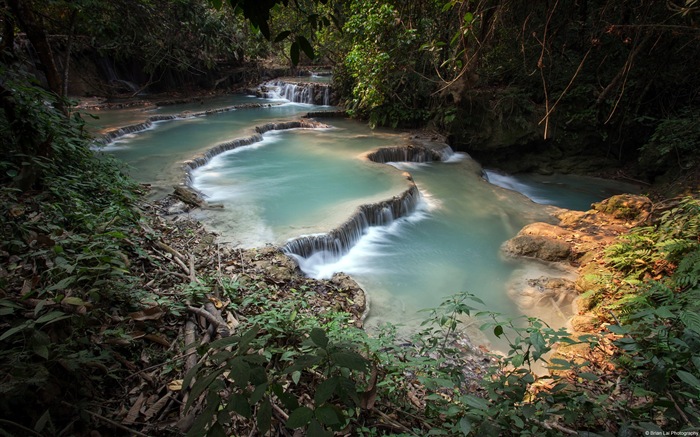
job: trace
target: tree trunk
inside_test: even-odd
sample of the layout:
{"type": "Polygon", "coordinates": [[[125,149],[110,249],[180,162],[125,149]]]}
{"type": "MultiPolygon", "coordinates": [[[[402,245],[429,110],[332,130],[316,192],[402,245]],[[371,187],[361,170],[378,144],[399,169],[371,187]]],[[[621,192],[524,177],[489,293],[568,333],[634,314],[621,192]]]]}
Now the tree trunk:
{"type": "MultiPolygon", "coordinates": [[[[59,97],[63,95],[63,89],[61,77],[57,68],[52,50],[50,45],[41,19],[32,9],[33,3],[29,0],[6,0],[9,7],[20,29],[24,31],[31,44],[36,52],[41,64],[40,68],[44,72],[49,89],[59,97]]],[[[59,102],[59,109],[66,113],[66,109],[64,105],[59,102]]]]}

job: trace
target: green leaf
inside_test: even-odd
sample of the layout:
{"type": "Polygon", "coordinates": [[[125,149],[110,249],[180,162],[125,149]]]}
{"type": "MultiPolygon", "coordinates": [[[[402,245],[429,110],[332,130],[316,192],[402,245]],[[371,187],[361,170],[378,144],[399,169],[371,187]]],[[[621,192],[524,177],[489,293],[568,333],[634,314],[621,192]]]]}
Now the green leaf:
{"type": "Polygon", "coordinates": [[[307,425],[311,420],[313,416],[313,410],[305,406],[301,406],[293,411],[292,412],[286,422],[286,426],[291,429],[295,429],[300,428],[307,425]]]}
{"type": "Polygon", "coordinates": [[[677,373],[677,375],[682,381],[691,386],[697,390],[700,390],[700,381],[697,377],[690,373],[685,371],[679,370],[677,373]]]}
{"type": "Polygon", "coordinates": [[[339,425],[344,422],[345,418],[343,416],[342,412],[332,405],[326,404],[319,407],[317,407],[313,414],[320,423],[329,427],[332,427],[336,425],[339,425]]]}
{"type": "Polygon", "coordinates": [[[309,59],[313,60],[315,58],[315,54],[313,48],[309,42],[304,36],[300,35],[298,35],[296,39],[299,44],[299,46],[309,59]]]}
{"type": "Polygon", "coordinates": [[[357,353],[350,351],[345,352],[340,352],[332,353],[330,357],[338,366],[347,368],[353,370],[361,371],[365,371],[368,367],[368,363],[366,359],[357,353]]]}
{"type": "Polygon", "coordinates": [[[577,376],[583,379],[585,379],[591,381],[596,381],[600,378],[598,376],[592,373],[588,372],[582,372],[577,375],[577,376]]]}
{"type": "Polygon", "coordinates": [[[185,409],[189,409],[193,401],[197,399],[214,381],[217,378],[227,369],[221,368],[205,376],[200,379],[196,380],[193,386],[187,403],[185,409]]]}
{"type": "Polygon", "coordinates": [[[227,410],[233,411],[246,418],[250,418],[252,414],[251,407],[248,401],[247,397],[242,394],[234,393],[229,398],[229,402],[227,406],[227,410]]]}
{"type": "Polygon", "coordinates": [[[38,419],[34,427],[34,430],[39,433],[43,432],[48,422],[49,424],[50,422],[50,411],[47,409],[43,415],[38,419]]]}
{"type": "Polygon", "coordinates": [[[619,325],[608,325],[607,328],[609,332],[619,335],[627,335],[629,332],[629,330],[619,325]]]}
{"type": "Polygon", "coordinates": [[[292,63],[294,66],[298,65],[299,61],[299,53],[300,55],[298,41],[294,41],[296,42],[293,42],[290,48],[290,56],[292,63]]]}
{"type": "Polygon", "coordinates": [[[4,332],[0,337],[0,341],[4,340],[4,339],[8,338],[18,332],[20,332],[28,328],[32,323],[31,321],[25,321],[25,322],[19,325],[4,332]]]}
{"type": "Polygon", "coordinates": [[[472,428],[472,424],[470,420],[466,417],[462,417],[459,422],[459,429],[462,434],[466,436],[467,435],[471,432],[472,428]]]}
{"type": "Polygon", "coordinates": [[[255,387],[255,389],[249,399],[249,403],[252,405],[257,404],[263,397],[269,385],[269,383],[263,383],[255,387]]]}
{"type": "Polygon", "coordinates": [[[332,396],[336,389],[338,385],[338,377],[332,377],[320,383],[317,387],[314,396],[314,401],[315,405],[320,405],[329,400],[332,396]]]}
{"type": "Polygon", "coordinates": [[[245,388],[247,385],[250,378],[251,371],[250,366],[240,357],[235,359],[230,362],[230,374],[234,379],[236,385],[241,388],[245,388]]]}
{"type": "Polygon", "coordinates": [[[287,38],[291,33],[291,31],[287,30],[281,32],[275,37],[274,42],[277,43],[287,38]]]}
{"type": "Polygon", "coordinates": [[[325,430],[317,420],[312,419],[310,424],[307,430],[307,437],[333,437],[333,432],[325,430]]]}
{"type": "Polygon", "coordinates": [[[272,406],[269,400],[266,398],[258,408],[256,416],[257,421],[257,425],[260,435],[265,435],[269,431],[271,427],[272,415],[272,406]]]}
{"type": "Polygon", "coordinates": [[[523,365],[525,358],[523,354],[517,354],[512,358],[511,362],[514,367],[519,367],[523,365]]]}
{"type": "Polygon", "coordinates": [[[66,297],[60,302],[63,304],[78,306],[86,305],[84,304],[87,302],[85,302],[81,299],[77,297],[66,297]]]}
{"type": "Polygon", "coordinates": [[[484,411],[488,410],[488,405],[487,401],[481,398],[471,395],[465,395],[460,398],[461,402],[472,408],[484,411]]]}
{"type": "Polygon", "coordinates": [[[498,338],[504,333],[504,329],[503,329],[502,325],[496,325],[493,330],[494,335],[498,338]]]}
{"type": "Polygon", "coordinates": [[[314,344],[320,347],[325,349],[328,345],[329,340],[324,330],[317,328],[313,328],[310,334],[310,337],[314,344]]]}

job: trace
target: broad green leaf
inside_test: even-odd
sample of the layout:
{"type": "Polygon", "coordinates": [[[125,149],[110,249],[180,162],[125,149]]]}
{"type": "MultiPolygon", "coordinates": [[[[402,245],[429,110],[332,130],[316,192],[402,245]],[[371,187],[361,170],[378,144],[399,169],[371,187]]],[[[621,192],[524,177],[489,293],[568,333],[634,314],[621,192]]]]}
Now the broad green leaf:
{"type": "Polygon", "coordinates": [[[45,428],[48,422],[49,424],[50,422],[50,417],[51,419],[50,411],[47,409],[43,415],[38,419],[34,427],[34,431],[41,433],[45,428]]]}
{"type": "Polygon", "coordinates": [[[189,409],[191,405],[214,381],[217,378],[227,369],[223,368],[220,368],[205,376],[195,381],[193,386],[187,403],[185,409],[189,409]]]}
{"type": "Polygon", "coordinates": [[[291,33],[291,31],[287,30],[281,32],[275,37],[274,42],[276,43],[281,41],[288,37],[291,33]]]}
{"type": "Polygon", "coordinates": [[[31,321],[25,321],[25,322],[13,328],[11,328],[3,333],[0,337],[0,341],[4,340],[4,339],[8,338],[18,332],[20,332],[28,328],[32,323],[31,321]]]}
{"type": "Polygon", "coordinates": [[[227,406],[227,410],[235,412],[240,415],[246,418],[250,418],[252,414],[251,407],[248,401],[248,398],[242,394],[237,393],[233,393],[229,398],[229,402],[227,406]]]}
{"type": "Polygon", "coordinates": [[[366,359],[357,353],[350,351],[345,352],[337,352],[330,355],[331,359],[340,367],[345,367],[352,370],[363,371],[367,370],[368,363],[366,359]]]}
{"type": "Polygon", "coordinates": [[[596,381],[600,378],[598,376],[592,373],[588,372],[582,372],[577,374],[577,376],[583,379],[589,380],[592,381],[596,381]]]}
{"type": "Polygon", "coordinates": [[[320,347],[325,349],[327,346],[329,341],[325,331],[319,328],[313,328],[310,334],[310,337],[314,344],[320,347]]]}
{"type": "Polygon", "coordinates": [[[307,425],[311,420],[313,416],[313,410],[305,406],[302,406],[292,411],[287,420],[285,425],[291,429],[295,429],[303,427],[307,425]]]}
{"type": "Polygon", "coordinates": [[[309,59],[313,60],[315,58],[315,54],[313,48],[309,42],[304,36],[300,35],[298,35],[296,39],[299,44],[299,46],[309,59]]]}
{"type": "Polygon", "coordinates": [[[298,41],[294,41],[296,42],[293,42],[290,48],[290,56],[292,63],[294,66],[298,65],[299,61],[299,56],[300,52],[298,41]]]}
{"type": "Polygon", "coordinates": [[[251,371],[250,366],[240,357],[231,361],[229,366],[231,371],[229,377],[233,378],[236,385],[241,388],[245,388],[249,382],[251,371]]]}
{"type": "Polygon", "coordinates": [[[698,390],[700,390],[700,381],[697,377],[690,373],[685,371],[680,370],[677,372],[677,376],[684,382],[689,385],[698,390]]]}
{"type": "Polygon", "coordinates": [[[511,361],[514,367],[518,367],[522,366],[525,360],[525,358],[523,354],[518,354],[514,356],[513,357],[511,361]]]}
{"type": "Polygon", "coordinates": [[[477,397],[473,395],[467,395],[460,397],[460,401],[466,405],[472,408],[480,410],[484,410],[484,411],[488,409],[488,405],[487,401],[481,398],[477,397]]]}
{"type": "Polygon", "coordinates": [[[61,302],[61,303],[69,305],[79,306],[87,304],[83,300],[78,297],[65,297],[61,302]]]}
{"type": "Polygon", "coordinates": [[[70,315],[60,311],[53,311],[44,315],[35,321],[38,324],[48,324],[52,323],[71,317],[70,315]]]}
{"type": "Polygon", "coordinates": [[[314,394],[314,401],[315,405],[320,405],[329,400],[333,395],[338,385],[338,377],[331,377],[318,385],[314,394]]]}
{"type": "Polygon", "coordinates": [[[258,431],[259,431],[260,435],[265,435],[269,431],[271,427],[272,411],[272,406],[269,400],[265,399],[258,407],[257,413],[256,415],[258,431]]]}
{"type": "Polygon", "coordinates": [[[332,405],[328,404],[315,408],[314,415],[319,422],[324,425],[331,427],[338,425],[344,422],[345,418],[343,416],[342,412],[332,405]]]}
{"type": "Polygon", "coordinates": [[[466,417],[462,417],[459,422],[459,429],[462,434],[466,436],[467,435],[471,432],[472,428],[472,424],[470,420],[466,417]]]}
{"type": "Polygon", "coordinates": [[[269,385],[268,383],[264,383],[257,386],[251,395],[249,399],[249,403],[252,405],[257,404],[263,397],[264,396],[269,385]]]}
{"type": "Polygon", "coordinates": [[[503,329],[502,325],[496,325],[493,330],[494,335],[498,338],[504,333],[504,329],[503,329]]]}
{"type": "Polygon", "coordinates": [[[310,424],[307,430],[307,437],[333,437],[333,432],[325,430],[317,420],[312,419],[310,424]]]}

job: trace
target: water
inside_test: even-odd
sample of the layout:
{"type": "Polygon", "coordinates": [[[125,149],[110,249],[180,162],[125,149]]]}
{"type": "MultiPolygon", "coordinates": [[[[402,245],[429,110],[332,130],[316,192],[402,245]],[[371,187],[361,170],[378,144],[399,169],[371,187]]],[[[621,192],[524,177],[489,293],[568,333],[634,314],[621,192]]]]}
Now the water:
{"type": "Polygon", "coordinates": [[[639,186],[618,181],[614,182],[598,178],[573,175],[553,175],[549,176],[533,174],[511,175],[505,175],[492,171],[486,170],[485,174],[488,181],[496,185],[522,193],[535,202],[548,205],[555,205],[559,207],[573,210],[586,211],[591,208],[591,204],[614,195],[624,193],[640,193],[639,186]]]}
{"type": "MultiPolygon", "coordinates": [[[[329,119],[332,129],[282,131],[266,134],[264,141],[219,155],[206,165],[194,171],[194,186],[208,196],[209,202],[224,203],[224,209],[197,212],[197,216],[220,233],[225,240],[244,247],[272,244],[280,246],[290,239],[302,235],[327,232],[347,219],[359,205],[387,199],[404,191],[408,183],[402,173],[409,171],[423,195],[416,212],[387,226],[370,228],[359,242],[343,257],[331,259],[314,256],[298,261],[308,275],[326,279],[339,270],[350,274],[368,292],[371,308],[366,324],[371,329],[385,322],[400,324],[411,330],[424,318],[419,309],[437,306],[447,295],[466,290],[484,300],[487,309],[513,316],[524,314],[540,317],[555,327],[563,326],[572,308],[561,308],[551,302],[535,302],[520,293],[526,281],[543,275],[573,277],[572,273],[538,262],[502,259],[499,247],[528,223],[551,220],[550,207],[537,204],[518,192],[489,183],[483,178],[481,167],[465,155],[455,154],[447,162],[378,164],[361,160],[360,155],[373,148],[403,144],[406,138],[402,134],[379,130],[372,131],[363,124],[345,120],[329,119]]],[[[151,130],[127,137],[109,146],[108,150],[130,164],[135,178],[164,189],[181,180],[181,162],[225,140],[250,135],[252,127],[272,120],[296,119],[316,106],[288,104],[278,107],[242,110],[203,117],[157,123],[151,130]]],[[[501,177],[489,172],[489,178],[543,201],[559,202],[554,194],[562,187],[557,185],[547,194],[528,192],[538,183],[501,177]]],[[[566,193],[563,198],[570,199],[579,193],[566,193]]]]}
{"type": "Polygon", "coordinates": [[[85,111],[80,111],[86,113],[83,117],[87,122],[87,126],[90,131],[99,134],[105,133],[106,131],[120,127],[144,122],[149,117],[155,115],[163,115],[180,114],[188,112],[197,112],[205,110],[249,103],[261,103],[260,99],[251,96],[241,95],[229,95],[225,96],[219,96],[204,100],[197,100],[190,103],[162,106],[163,107],[131,108],[101,110],[93,109],[85,111]]]}
{"type": "MultiPolygon", "coordinates": [[[[179,183],[182,179],[182,163],[197,154],[228,139],[246,136],[253,134],[252,127],[263,124],[272,120],[297,119],[308,111],[311,105],[288,104],[266,108],[248,108],[206,116],[155,122],[152,129],[125,136],[103,148],[129,165],[128,173],[139,182],[151,184],[157,193],[163,194],[171,190],[171,185],[179,183]]],[[[175,105],[169,108],[167,113],[180,114],[183,106],[175,105]]],[[[165,113],[162,109],[157,113],[165,113]]],[[[260,99],[254,99],[259,104],[260,99]]]]}

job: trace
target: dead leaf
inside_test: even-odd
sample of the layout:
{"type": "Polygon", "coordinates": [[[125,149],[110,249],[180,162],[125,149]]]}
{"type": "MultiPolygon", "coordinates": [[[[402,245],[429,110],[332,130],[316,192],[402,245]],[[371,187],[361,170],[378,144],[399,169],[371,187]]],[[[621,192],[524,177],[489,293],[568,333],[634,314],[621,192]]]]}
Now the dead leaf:
{"type": "Polygon", "coordinates": [[[138,321],[157,320],[163,317],[165,313],[161,308],[157,306],[153,306],[144,310],[131,313],[129,315],[132,319],[138,321]]]}
{"type": "Polygon", "coordinates": [[[170,347],[170,342],[165,338],[159,335],[155,334],[148,334],[143,336],[143,338],[162,345],[166,347],[170,347]]]}
{"type": "Polygon", "coordinates": [[[183,379],[178,379],[176,380],[172,380],[172,381],[168,383],[167,388],[172,391],[178,391],[182,390],[183,379]]]}
{"type": "Polygon", "coordinates": [[[142,392],[129,410],[126,416],[122,422],[123,424],[127,425],[135,423],[139,416],[141,407],[142,407],[145,400],[145,396],[142,392]]]}

